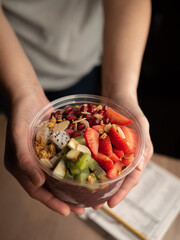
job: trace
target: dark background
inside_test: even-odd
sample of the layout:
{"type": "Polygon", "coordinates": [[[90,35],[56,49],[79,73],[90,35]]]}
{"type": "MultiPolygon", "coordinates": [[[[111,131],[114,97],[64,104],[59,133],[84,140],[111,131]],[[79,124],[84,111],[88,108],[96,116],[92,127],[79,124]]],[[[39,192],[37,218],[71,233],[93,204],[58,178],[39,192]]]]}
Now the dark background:
{"type": "Polygon", "coordinates": [[[148,119],[150,123],[150,130],[155,152],[164,154],[176,157],[180,157],[180,96],[179,66],[180,50],[179,43],[180,45],[180,14],[178,1],[163,0],[161,1],[154,0],[152,3],[152,8],[153,12],[150,31],[142,66],[138,91],[140,105],[148,119]]]}

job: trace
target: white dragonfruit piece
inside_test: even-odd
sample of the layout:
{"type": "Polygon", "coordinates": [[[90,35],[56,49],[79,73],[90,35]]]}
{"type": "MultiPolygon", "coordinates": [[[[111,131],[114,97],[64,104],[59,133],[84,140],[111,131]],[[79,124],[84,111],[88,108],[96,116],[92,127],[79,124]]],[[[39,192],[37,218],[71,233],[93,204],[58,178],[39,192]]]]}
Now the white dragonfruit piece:
{"type": "Polygon", "coordinates": [[[51,141],[55,144],[58,148],[63,149],[67,144],[70,139],[69,133],[68,135],[65,131],[55,131],[57,132],[53,132],[50,136],[51,141]]]}
{"type": "Polygon", "coordinates": [[[36,134],[36,140],[38,140],[39,136],[42,136],[44,141],[45,141],[46,144],[49,140],[50,135],[50,131],[48,127],[46,126],[40,126],[42,127],[38,127],[36,134]]]}

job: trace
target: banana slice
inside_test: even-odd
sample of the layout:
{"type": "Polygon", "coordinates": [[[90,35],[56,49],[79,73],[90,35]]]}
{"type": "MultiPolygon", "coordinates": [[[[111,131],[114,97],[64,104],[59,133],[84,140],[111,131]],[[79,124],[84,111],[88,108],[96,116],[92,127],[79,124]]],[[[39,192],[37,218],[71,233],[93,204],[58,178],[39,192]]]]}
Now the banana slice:
{"type": "Polygon", "coordinates": [[[49,168],[50,170],[53,166],[49,160],[50,159],[42,158],[41,157],[40,161],[44,166],[49,168]]]}
{"type": "Polygon", "coordinates": [[[77,146],[77,150],[84,153],[90,153],[91,155],[91,151],[90,150],[87,146],[79,144],[77,146]]]}

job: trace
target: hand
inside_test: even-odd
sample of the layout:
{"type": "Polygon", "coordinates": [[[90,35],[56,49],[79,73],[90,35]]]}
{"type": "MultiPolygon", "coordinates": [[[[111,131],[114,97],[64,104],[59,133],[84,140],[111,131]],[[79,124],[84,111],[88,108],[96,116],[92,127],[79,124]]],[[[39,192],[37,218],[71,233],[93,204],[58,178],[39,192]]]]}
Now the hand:
{"type": "Polygon", "coordinates": [[[108,201],[108,204],[111,208],[115,206],[121,201],[125,198],[128,193],[138,182],[142,174],[145,167],[151,158],[153,153],[153,146],[150,138],[149,129],[149,125],[148,121],[144,115],[137,102],[135,98],[128,97],[124,97],[119,100],[120,105],[124,106],[132,112],[139,121],[143,131],[145,138],[145,148],[144,153],[142,157],[142,159],[138,166],[126,177],[117,193],[108,201]]]}
{"type": "Polygon", "coordinates": [[[10,172],[18,181],[30,196],[35,199],[38,200],[51,209],[65,216],[69,215],[70,211],[74,212],[78,215],[84,214],[84,209],[71,206],[59,200],[50,193],[43,185],[45,181],[45,176],[43,172],[39,167],[29,152],[27,144],[27,134],[28,128],[32,120],[38,111],[49,102],[42,91],[37,92],[29,91],[31,92],[18,97],[18,99],[12,101],[11,106],[10,115],[8,121],[6,141],[5,160],[5,166],[10,172]]]}

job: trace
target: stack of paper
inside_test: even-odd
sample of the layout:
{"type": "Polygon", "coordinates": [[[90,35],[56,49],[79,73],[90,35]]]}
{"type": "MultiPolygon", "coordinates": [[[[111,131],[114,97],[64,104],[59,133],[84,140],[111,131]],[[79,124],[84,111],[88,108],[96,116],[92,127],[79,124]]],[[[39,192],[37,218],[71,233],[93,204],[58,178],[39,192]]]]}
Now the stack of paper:
{"type": "Polygon", "coordinates": [[[137,186],[133,188],[124,200],[114,208],[109,210],[113,214],[114,214],[132,228],[131,230],[126,226],[118,221],[110,214],[101,209],[97,211],[90,209],[86,209],[86,214],[82,217],[85,219],[90,219],[99,225],[116,239],[121,240],[136,240],[143,239],[158,240],[162,239],[162,238],[174,219],[178,214],[180,210],[180,180],[172,174],[160,167],[156,163],[150,162],[145,169],[143,174],[137,186]],[[138,233],[145,237],[138,237],[138,233]]]}

